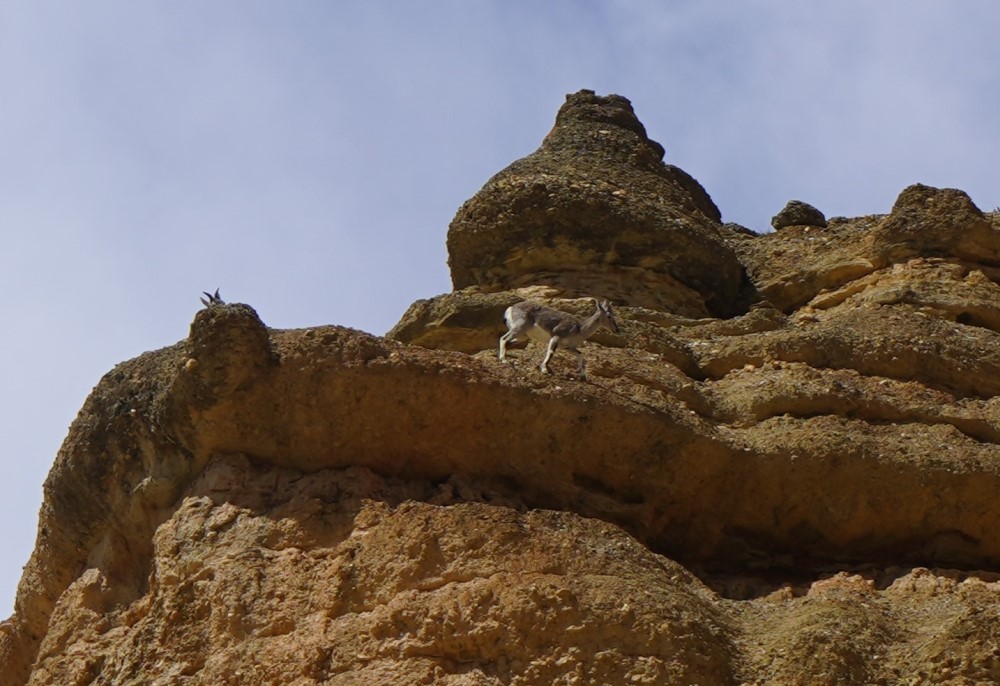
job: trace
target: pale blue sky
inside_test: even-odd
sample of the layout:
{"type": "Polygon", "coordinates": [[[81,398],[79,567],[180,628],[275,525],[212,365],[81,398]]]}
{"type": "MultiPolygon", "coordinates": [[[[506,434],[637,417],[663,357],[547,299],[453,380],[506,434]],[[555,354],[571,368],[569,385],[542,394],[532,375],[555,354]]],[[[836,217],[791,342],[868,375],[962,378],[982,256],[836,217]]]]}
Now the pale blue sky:
{"type": "Polygon", "coordinates": [[[105,0],[0,0],[0,285],[2,289],[0,514],[7,532],[0,553],[0,619],[9,613],[18,578],[33,545],[42,483],[70,423],[92,387],[115,363],[184,338],[202,291],[220,287],[228,300],[249,302],[272,327],[299,327],[335,323],[384,334],[412,301],[450,290],[444,241],[451,216],[492,174],[538,147],[566,94],[584,88],[627,96],[666,157],[702,181],[726,219],[764,231],[771,216],[793,197],[810,202],[830,216],[886,212],[901,189],[916,181],[965,189],[984,211],[1000,204],[1000,40],[1000,5],[990,0],[772,1],[510,0],[399,1],[105,0]]]}

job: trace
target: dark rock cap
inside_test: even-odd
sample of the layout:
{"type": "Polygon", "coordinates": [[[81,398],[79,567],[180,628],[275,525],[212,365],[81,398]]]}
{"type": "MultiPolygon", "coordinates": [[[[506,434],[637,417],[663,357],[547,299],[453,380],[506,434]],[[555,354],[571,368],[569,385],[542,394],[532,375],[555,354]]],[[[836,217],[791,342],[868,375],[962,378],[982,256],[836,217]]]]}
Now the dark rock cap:
{"type": "Polygon", "coordinates": [[[782,210],[772,218],[771,225],[776,230],[790,226],[805,226],[827,228],[827,222],[823,213],[812,205],[798,200],[790,200],[782,210]]]}
{"type": "Polygon", "coordinates": [[[702,186],[682,169],[663,163],[664,148],[648,137],[629,100],[619,95],[599,96],[587,89],[567,96],[554,125],[538,150],[508,166],[489,180],[479,192],[458,210],[448,233],[449,262],[455,289],[477,286],[493,289],[558,283],[566,291],[579,278],[580,291],[594,291],[596,274],[610,283],[629,271],[627,297],[669,308],[672,302],[700,301],[702,313],[726,316],[745,310],[743,294],[749,282],[738,259],[724,240],[720,212],[702,186]]]}

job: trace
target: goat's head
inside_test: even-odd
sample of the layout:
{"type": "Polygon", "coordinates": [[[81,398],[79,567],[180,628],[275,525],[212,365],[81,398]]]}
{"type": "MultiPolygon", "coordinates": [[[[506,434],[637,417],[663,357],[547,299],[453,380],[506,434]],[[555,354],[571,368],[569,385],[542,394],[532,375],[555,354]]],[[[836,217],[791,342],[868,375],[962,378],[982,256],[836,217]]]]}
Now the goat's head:
{"type": "Polygon", "coordinates": [[[601,314],[603,323],[612,331],[616,334],[620,332],[612,310],[610,300],[600,300],[594,299],[595,304],[601,314]]]}

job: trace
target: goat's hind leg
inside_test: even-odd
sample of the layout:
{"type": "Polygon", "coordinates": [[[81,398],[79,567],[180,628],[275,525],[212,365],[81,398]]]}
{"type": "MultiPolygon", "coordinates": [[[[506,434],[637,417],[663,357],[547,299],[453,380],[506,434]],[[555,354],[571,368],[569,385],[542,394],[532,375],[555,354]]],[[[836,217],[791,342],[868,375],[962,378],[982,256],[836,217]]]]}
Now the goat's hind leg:
{"type": "Polygon", "coordinates": [[[507,362],[506,352],[507,344],[510,342],[515,342],[518,336],[513,329],[508,331],[499,338],[499,360],[502,364],[507,362]]]}

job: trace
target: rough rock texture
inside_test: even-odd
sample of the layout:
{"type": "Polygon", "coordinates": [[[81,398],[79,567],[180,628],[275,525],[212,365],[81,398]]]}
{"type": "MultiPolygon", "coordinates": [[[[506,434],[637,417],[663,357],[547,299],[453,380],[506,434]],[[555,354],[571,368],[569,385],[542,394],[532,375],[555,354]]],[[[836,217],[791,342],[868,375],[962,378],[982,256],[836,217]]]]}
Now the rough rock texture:
{"type": "Polygon", "coordinates": [[[721,683],[728,679],[727,621],[706,588],[678,565],[652,553],[616,527],[569,513],[526,509],[516,501],[482,502],[492,495],[457,479],[438,483],[381,478],[362,467],[306,473],[280,468],[254,466],[246,457],[214,459],[186,492],[174,514],[156,530],[150,593],[122,612],[101,603],[106,581],[98,570],[89,570],[74,585],[54,613],[68,631],[45,639],[34,678],[41,683],[72,683],[86,673],[113,684],[157,676],[167,681],[196,676],[201,683],[557,683],[559,679],[585,674],[604,683],[621,683],[637,677],[676,682],[721,683]],[[170,662],[150,671],[167,654],[170,662]]]}
{"type": "Polygon", "coordinates": [[[764,236],[722,226],[706,192],[682,172],[665,167],[625,99],[584,92],[570,97],[541,150],[502,172],[460,210],[449,236],[458,291],[415,303],[386,339],[335,326],[289,331],[269,329],[246,304],[199,310],[186,340],[119,365],[101,380],[75,420],[46,483],[36,547],[19,586],[14,616],[0,625],[0,683],[8,684],[734,684],[987,684],[1000,682],[1000,220],[980,212],[962,191],[911,186],[885,216],[834,219],[826,229],[797,225],[764,236]],[[601,332],[584,348],[590,379],[574,378],[576,360],[556,354],[551,377],[537,372],[538,346],[511,351],[511,366],[495,360],[503,308],[527,296],[582,315],[588,295],[615,295],[620,334],[601,332]],[[623,209],[622,197],[583,189],[582,178],[637,178],[660,192],[623,209]],[[549,223],[531,223],[535,186],[497,182],[530,176],[545,167],[549,223]],[[573,232],[590,215],[623,219],[609,234],[573,232]],[[541,271],[516,255],[519,240],[535,245],[541,271]],[[612,248],[642,235],[654,258],[644,261],[638,247],[612,248]],[[727,292],[736,311],[721,316],[716,294],[727,292]],[[523,236],[501,205],[523,212],[523,236]]]}
{"type": "Polygon", "coordinates": [[[749,287],[742,266],[726,242],[719,211],[700,184],[680,168],[663,164],[664,148],[648,138],[628,99],[615,95],[600,97],[588,90],[567,96],[553,128],[537,151],[502,170],[458,210],[448,233],[449,262],[456,290],[474,287],[487,291],[529,286],[548,286],[571,298],[603,288],[606,297],[631,304],[669,310],[690,316],[733,315],[745,305],[749,287]]]}
{"type": "Polygon", "coordinates": [[[804,226],[824,228],[828,225],[826,219],[821,211],[809,204],[798,200],[790,200],[779,213],[772,218],[771,225],[776,230],[791,226],[804,226]]]}

